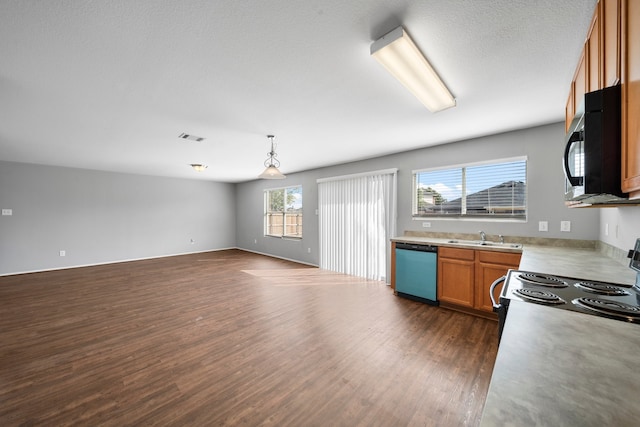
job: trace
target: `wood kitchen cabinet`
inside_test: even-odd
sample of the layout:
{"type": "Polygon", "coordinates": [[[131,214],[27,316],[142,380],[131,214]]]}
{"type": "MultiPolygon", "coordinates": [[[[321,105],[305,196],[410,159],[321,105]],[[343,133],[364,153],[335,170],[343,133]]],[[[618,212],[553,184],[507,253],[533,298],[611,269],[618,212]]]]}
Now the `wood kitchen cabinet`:
{"type": "Polygon", "coordinates": [[[448,302],[459,306],[472,308],[474,305],[474,293],[475,251],[471,249],[467,249],[440,247],[438,254],[438,273],[437,286],[438,300],[441,302],[448,302]]]}
{"type": "Polygon", "coordinates": [[[584,98],[584,93],[620,84],[622,96],[621,148],[622,158],[621,189],[632,199],[640,199],[640,0],[598,0],[584,46],[570,86],[565,111],[565,126],[567,131],[584,98]]]}
{"type": "Polygon", "coordinates": [[[640,0],[622,0],[621,17],[622,49],[622,78],[621,82],[622,98],[622,191],[630,193],[630,198],[640,198],[640,0]]]}
{"type": "Polygon", "coordinates": [[[591,92],[603,88],[601,79],[602,71],[601,37],[600,6],[599,4],[595,10],[586,40],[584,56],[585,56],[585,88],[586,92],[591,92]]]}
{"type": "Polygon", "coordinates": [[[602,87],[610,87],[619,84],[621,79],[621,0],[600,0],[596,10],[600,15],[601,34],[602,78],[602,87]]]}
{"type": "MultiPolygon", "coordinates": [[[[522,254],[514,253],[510,253],[483,251],[477,251],[477,260],[475,272],[476,274],[476,289],[475,308],[489,312],[493,312],[492,302],[490,296],[490,286],[496,279],[506,274],[509,269],[518,269],[522,254]]],[[[495,293],[499,294],[501,287],[496,287],[495,293]]],[[[497,295],[493,295],[495,296],[497,301],[497,295]]]]}
{"type": "Polygon", "coordinates": [[[596,6],[581,55],[570,86],[565,109],[565,126],[567,131],[583,101],[585,93],[616,85],[620,82],[621,74],[621,29],[620,25],[621,9],[621,0],[600,0],[596,6]]]}
{"type": "Polygon", "coordinates": [[[569,94],[566,105],[565,110],[565,133],[567,133],[570,127],[572,121],[575,115],[575,99],[573,87],[573,82],[570,86],[569,94]]]}
{"type": "Polygon", "coordinates": [[[459,310],[486,317],[495,318],[489,292],[491,284],[498,278],[506,274],[509,269],[517,269],[519,265],[521,254],[504,252],[440,247],[438,255],[438,299],[443,307],[459,310]]]}
{"type": "Polygon", "coordinates": [[[579,63],[570,86],[569,93],[565,110],[565,132],[568,131],[572,121],[577,112],[581,107],[581,103],[583,102],[586,91],[587,73],[586,65],[587,65],[585,50],[583,50],[580,58],[579,63]]]}

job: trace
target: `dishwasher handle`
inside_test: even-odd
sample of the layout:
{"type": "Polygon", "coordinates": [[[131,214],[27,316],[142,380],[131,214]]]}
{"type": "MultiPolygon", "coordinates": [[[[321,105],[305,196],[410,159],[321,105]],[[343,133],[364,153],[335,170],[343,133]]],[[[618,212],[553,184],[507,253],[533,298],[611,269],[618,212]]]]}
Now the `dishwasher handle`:
{"type": "Polygon", "coordinates": [[[493,310],[494,312],[498,312],[501,308],[501,304],[497,303],[497,302],[494,296],[494,291],[497,285],[505,281],[506,280],[506,276],[501,276],[492,283],[489,290],[492,303],[493,310]]]}

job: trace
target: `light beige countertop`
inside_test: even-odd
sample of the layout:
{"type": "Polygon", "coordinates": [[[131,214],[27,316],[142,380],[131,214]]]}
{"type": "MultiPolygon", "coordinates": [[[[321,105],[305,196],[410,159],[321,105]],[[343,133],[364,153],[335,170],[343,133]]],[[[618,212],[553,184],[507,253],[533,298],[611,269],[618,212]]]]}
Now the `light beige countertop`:
{"type": "Polygon", "coordinates": [[[519,249],[511,248],[509,244],[489,246],[454,244],[448,242],[457,239],[425,237],[417,236],[399,236],[390,240],[394,242],[401,242],[419,244],[427,244],[437,246],[464,248],[515,253],[523,253],[519,269],[534,272],[551,274],[582,279],[627,284],[634,284],[636,275],[626,264],[609,257],[594,249],[586,249],[567,247],[525,244],[519,249]]]}
{"type": "Polygon", "coordinates": [[[450,247],[483,250],[518,253],[522,251],[522,247],[514,248],[509,243],[501,244],[493,244],[490,246],[482,246],[476,243],[472,244],[468,244],[462,239],[437,238],[414,236],[401,236],[390,239],[393,242],[397,242],[430,245],[441,247],[450,247]],[[451,241],[455,241],[459,243],[451,243],[451,241]]]}
{"type": "Polygon", "coordinates": [[[636,274],[628,266],[593,249],[566,248],[545,246],[525,245],[520,264],[520,270],[557,275],[582,279],[634,285],[636,274]]]}
{"type": "Polygon", "coordinates": [[[480,426],[636,426],[640,419],[640,368],[640,325],[522,302],[513,300],[510,304],[507,320],[500,345],[480,426]]]}

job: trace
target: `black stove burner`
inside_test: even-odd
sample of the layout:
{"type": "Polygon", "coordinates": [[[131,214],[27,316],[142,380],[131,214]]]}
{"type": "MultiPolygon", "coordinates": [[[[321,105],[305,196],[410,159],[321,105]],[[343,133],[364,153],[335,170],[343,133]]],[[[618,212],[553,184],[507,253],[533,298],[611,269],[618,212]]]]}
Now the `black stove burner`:
{"type": "Polygon", "coordinates": [[[566,301],[554,294],[546,291],[528,288],[521,288],[513,291],[516,295],[528,301],[540,304],[547,305],[553,305],[566,304],[566,301]]]}
{"type": "Polygon", "coordinates": [[[567,282],[558,278],[551,276],[535,273],[520,273],[518,279],[523,282],[527,283],[546,287],[557,288],[564,288],[569,286],[567,282]]]}
{"type": "Polygon", "coordinates": [[[605,295],[618,296],[629,295],[631,294],[620,287],[608,284],[582,281],[574,284],[575,287],[580,289],[584,291],[596,294],[605,295]]]}
{"type": "Polygon", "coordinates": [[[624,303],[615,301],[584,297],[577,298],[572,301],[575,305],[595,312],[607,316],[631,322],[640,322],[640,306],[631,305],[624,303]]]}

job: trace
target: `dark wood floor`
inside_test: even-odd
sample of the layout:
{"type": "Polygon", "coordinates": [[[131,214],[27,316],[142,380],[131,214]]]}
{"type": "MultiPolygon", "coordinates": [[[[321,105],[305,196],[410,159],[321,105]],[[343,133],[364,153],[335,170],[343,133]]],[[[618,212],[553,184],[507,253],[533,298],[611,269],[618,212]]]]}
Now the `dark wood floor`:
{"type": "Polygon", "coordinates": [[[57,271],[0,277],[0,426],[27,425],[177,425],[370,426],[454,426],[478,425],[496,355],[498,326],[495,322],[398,298],[384,283],[369,281],[241,251],[233,250],[57,271]]]}

